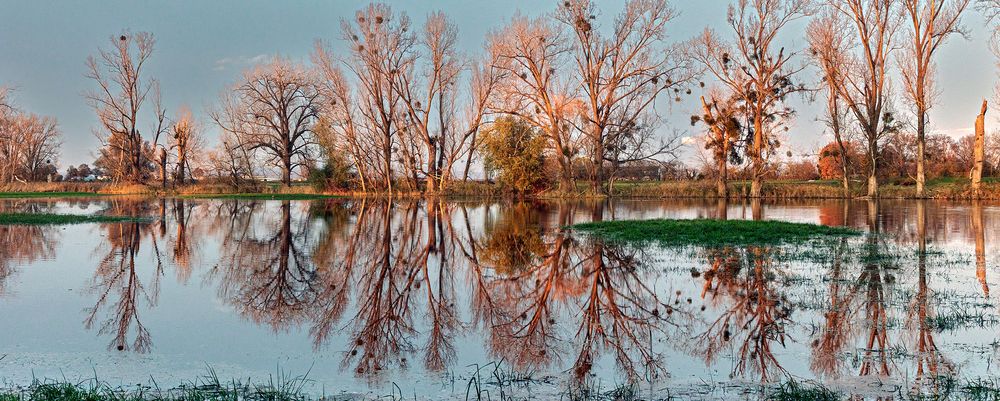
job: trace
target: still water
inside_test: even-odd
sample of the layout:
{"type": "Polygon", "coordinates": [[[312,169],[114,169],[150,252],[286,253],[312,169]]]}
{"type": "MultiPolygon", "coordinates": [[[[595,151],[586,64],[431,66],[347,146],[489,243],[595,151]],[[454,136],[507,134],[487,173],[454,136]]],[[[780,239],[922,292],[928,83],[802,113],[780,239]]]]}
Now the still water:
{"type": "Polygon", "coordinates": [[[394,393],[422,399],[465,399],[470,382],[485,388],[505,381],[510,388],[546,399],[582,386],[607,390],[634,381],[645,394],[713,399],[754,398],[745,388],[791,379],[812,380],[865,396],[933,385],[928,378],[950,376],[965,379],[996,376],[1000,319],[996,295],[1000,209],[996,204],[901,201],[809,201],[745,204],[709,201],[499,202],[356,199],[313,201],[275,201],[100,198],[83,200],[3,200],[2,211],[148,216],[141,222],[34,227],[0,225],[0,380],[9,385],[26,384],[34,377],[78,380],[97,377],[112,384],[180,385],[213,370],[220,377],[265,380],[277,374],[308,375],[312,393],[380,396],[394,393]],[[790,247],[665,248],[604,243],[563,228],[589,220],[685,218],[770,219],[857,227],[867,235],[790,247]]]}

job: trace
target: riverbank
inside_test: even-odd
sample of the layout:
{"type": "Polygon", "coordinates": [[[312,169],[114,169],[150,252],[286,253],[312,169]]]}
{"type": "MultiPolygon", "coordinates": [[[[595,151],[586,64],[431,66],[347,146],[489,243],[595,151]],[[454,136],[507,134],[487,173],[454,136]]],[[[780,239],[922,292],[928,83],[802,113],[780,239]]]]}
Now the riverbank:
{"type": "MultiPolygon", "coordinates": [[[[377,195],[381,194],[345,191],[318,191],[307,183],[296,183],[289,187],[272,182],[260,183],[253,193],[223,184],[203,183],[164,188],[158,185],[65,182],[67,183],[17,183],[0,186],[0,198],[61,197],[80,197],[118,195],[205,198],[270,199],[299,200],[377,195]]],[[[550,190],[526,196],[535,199],[578,199],[611,197],[622,198],[657,199],[687,198],[716,199],[716,184],[709,180],[685,180],[681,181],[640,181],[614,182],[609,195],[594,194],[586,182],[579,182],[575,192],[565,192],[550,190]]],[[[840,199],[845,198],[840,182],[835,180],[818,180],[802,181],[783,180],[765,182],[762,191],[762,199],[840,199]]],[[[978,192],[973,191],[967,179],[946,178],[929,181],[924,199],[955,200],[1000,200],[1000,180],[988,179],[978,192]]],[[[497,186],[486,182],[455,182],[437,196],[456,198],[499,198],[512,196],[497,186]]],[[[916,199],[914,185],[887,182],[880,187],[880,199],[916,199]]],[[[729,185],[729,199],[745,199],[749,197],[750,181],[731,181],[729,185]]],[[[850,198],[866,198],[866,189],[862,182],[853,182],[851,188],[850,198]]],[[[392,194],[397,197],[421,197],[429,194],[415,191],[403,191],[392,194]]]]}

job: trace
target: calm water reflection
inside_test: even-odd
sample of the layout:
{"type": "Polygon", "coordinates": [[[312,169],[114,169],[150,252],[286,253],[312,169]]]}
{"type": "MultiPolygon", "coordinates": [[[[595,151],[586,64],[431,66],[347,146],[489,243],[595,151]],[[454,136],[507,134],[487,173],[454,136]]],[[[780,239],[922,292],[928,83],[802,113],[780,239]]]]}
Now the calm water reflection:
{"type": "Polygon", "coordinates": [[[498,361],[556,387],[600,379],[611,385],[630,379],[654,384],[651,388],[692,389],[707,381],[738,385],[782,380],[790,376],[866,388],[864,384],[890,382],[934,386],[928,379],[945,373],[967,377],[990,376],[1000,318],[989,288],[994,282],[1000,206],[980,203],[817,201],[755,205],[696,201],[623,201],[567,203],[490,203],[360,199],[319,201],[207,201],[112,198],[96,200],[5,200],[2,210],[148,216],[149,221],[57,227],[0,226],[0,311],[6,318],[0,337],[0,373],[8,381],[23,382],[34,376],[91,377],[96,370],[106,381],[146,382],[151,375],[167,386],[203,374],[206,363],[223,376],[266,376],[277,367],[294,373],[307,371],[326,390],[386,394],[394,382],[429,397],[463,397],[470,365],[498,361]],[[763,218],[859,227],[872,235],[814,243],[806,247],[736,247],[664,249],[606,244],[561,228],[578,222],[656,217],[763,218]]]}

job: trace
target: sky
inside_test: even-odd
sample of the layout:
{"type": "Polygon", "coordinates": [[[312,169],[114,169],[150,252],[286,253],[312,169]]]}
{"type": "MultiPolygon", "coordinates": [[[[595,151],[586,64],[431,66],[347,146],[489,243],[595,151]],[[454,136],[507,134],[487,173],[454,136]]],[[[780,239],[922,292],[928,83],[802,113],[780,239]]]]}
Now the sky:
{"type": "MultiPolygon", "coordinates": [[[[83,95],[96,85],[85,77],[87,57],[108,46],[109,38],[125,31],[150,31],[157,37],[157,45],[148,67],[148,75],[159,80],[168,115],[183,105],[190,107],[205,126],[211,144],[218,133],[206,113],[243,70],[276,54],[306,63],[317,39],[333,44],[334,52],[342,48],[340,20],[368,4],[364,1],[326,0],[273,1],[254,0],[94,1],[62,0],[30,1],[0,0],[0,85],[14,88],[14,101],[21,110],[56,117],[64,137],[60,167],[92,162],[99,143],[93,133],[99,122],[83,95]]],[[[938,55],[939,98],[930,115],[932,131],[958,136],[969,134],[983,97],[993,99],[997,78],[996,61],[988,46],[989,33],[981,14],[970,10],[964,19],[970,38],[952,37],[938,55]]],[[[433,11],[444,10],[458,25],[460,48],[469,55],[480,54],[487,34],[516,14],[539,15],[552,11],[559,2],[518,0],[415,0],[387,2],[398,12],[406,12],[417,26],[433,11]]],[[[726,10],[731,0],[671,0],[671,5],[680,13],[669,28],[670,41],[685,41],[712,27],[725,37],[726,10]]],[[[792,102],[798,114],[785,140],[785,150],[805,158],[833,139],[815,119],[822,113],[823,103],[797,99],[792,102]]],[[[699,135],[687,118],[698,110],[697,96],[689,96],[682,103],[660,102],[655,107],[668,123],[660,130],[665,133],[680,130],[682,135],[699,135]]],[[[805,49],[805,19],[788,26],[780,40],[786,48],[805,49]]],[[[597,0],[603,14],[597,20],[606,24],[623,7],[624,0],[597,0]]],[[[695,148],[682,149],[682,159],[692,161],[695,148]]],[[[992,108],[990,122],[1000,122],[997,106],[992,108]]],[[[896,105],[903,110],[908,104],[897,99],[896,105]]],[[[808,82],[815,79],[811,72],[802,78],[808,82]]]]}

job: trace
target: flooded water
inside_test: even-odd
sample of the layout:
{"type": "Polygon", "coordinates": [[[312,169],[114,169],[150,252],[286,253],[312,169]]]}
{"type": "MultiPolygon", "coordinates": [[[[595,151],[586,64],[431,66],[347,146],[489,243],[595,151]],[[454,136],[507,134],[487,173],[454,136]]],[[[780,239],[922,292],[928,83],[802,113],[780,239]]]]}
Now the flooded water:
{"type": "Polygon", "coordinates": [[[996,204],[901,201],[811,201],[730,205],[711,201],[622,201],[570,203],[454,202],[387,200],[262,201],[101,198],[82,200],[3,200],[2,209],[8,211],[148,216],[146,221],[62,226],[0,226],[0,379],[9,384],[25,384],[35,377],[82,379],[95,377],[111,383],[177,386],[212,371],[221,378],[267,379],[277,374],[308,375],[311,393],[378,395],[401,394],[409,399],[466,399],[470,391],[512,392],[546,398],[583,388],[610,390],[633,381],[645,395],[711,399],[754,398],[753,386],[792,379],[813,381],[867,396],[932,385],[930,378],[948,376],[966,379],[995,376],[1000,320],[996,294],[1000,208],[996,204]],[[868,235],[779,247],[666,248],[605,243],[563,228],[589,220],[685,218],[770,219],[858,227],[868,235]]]}

